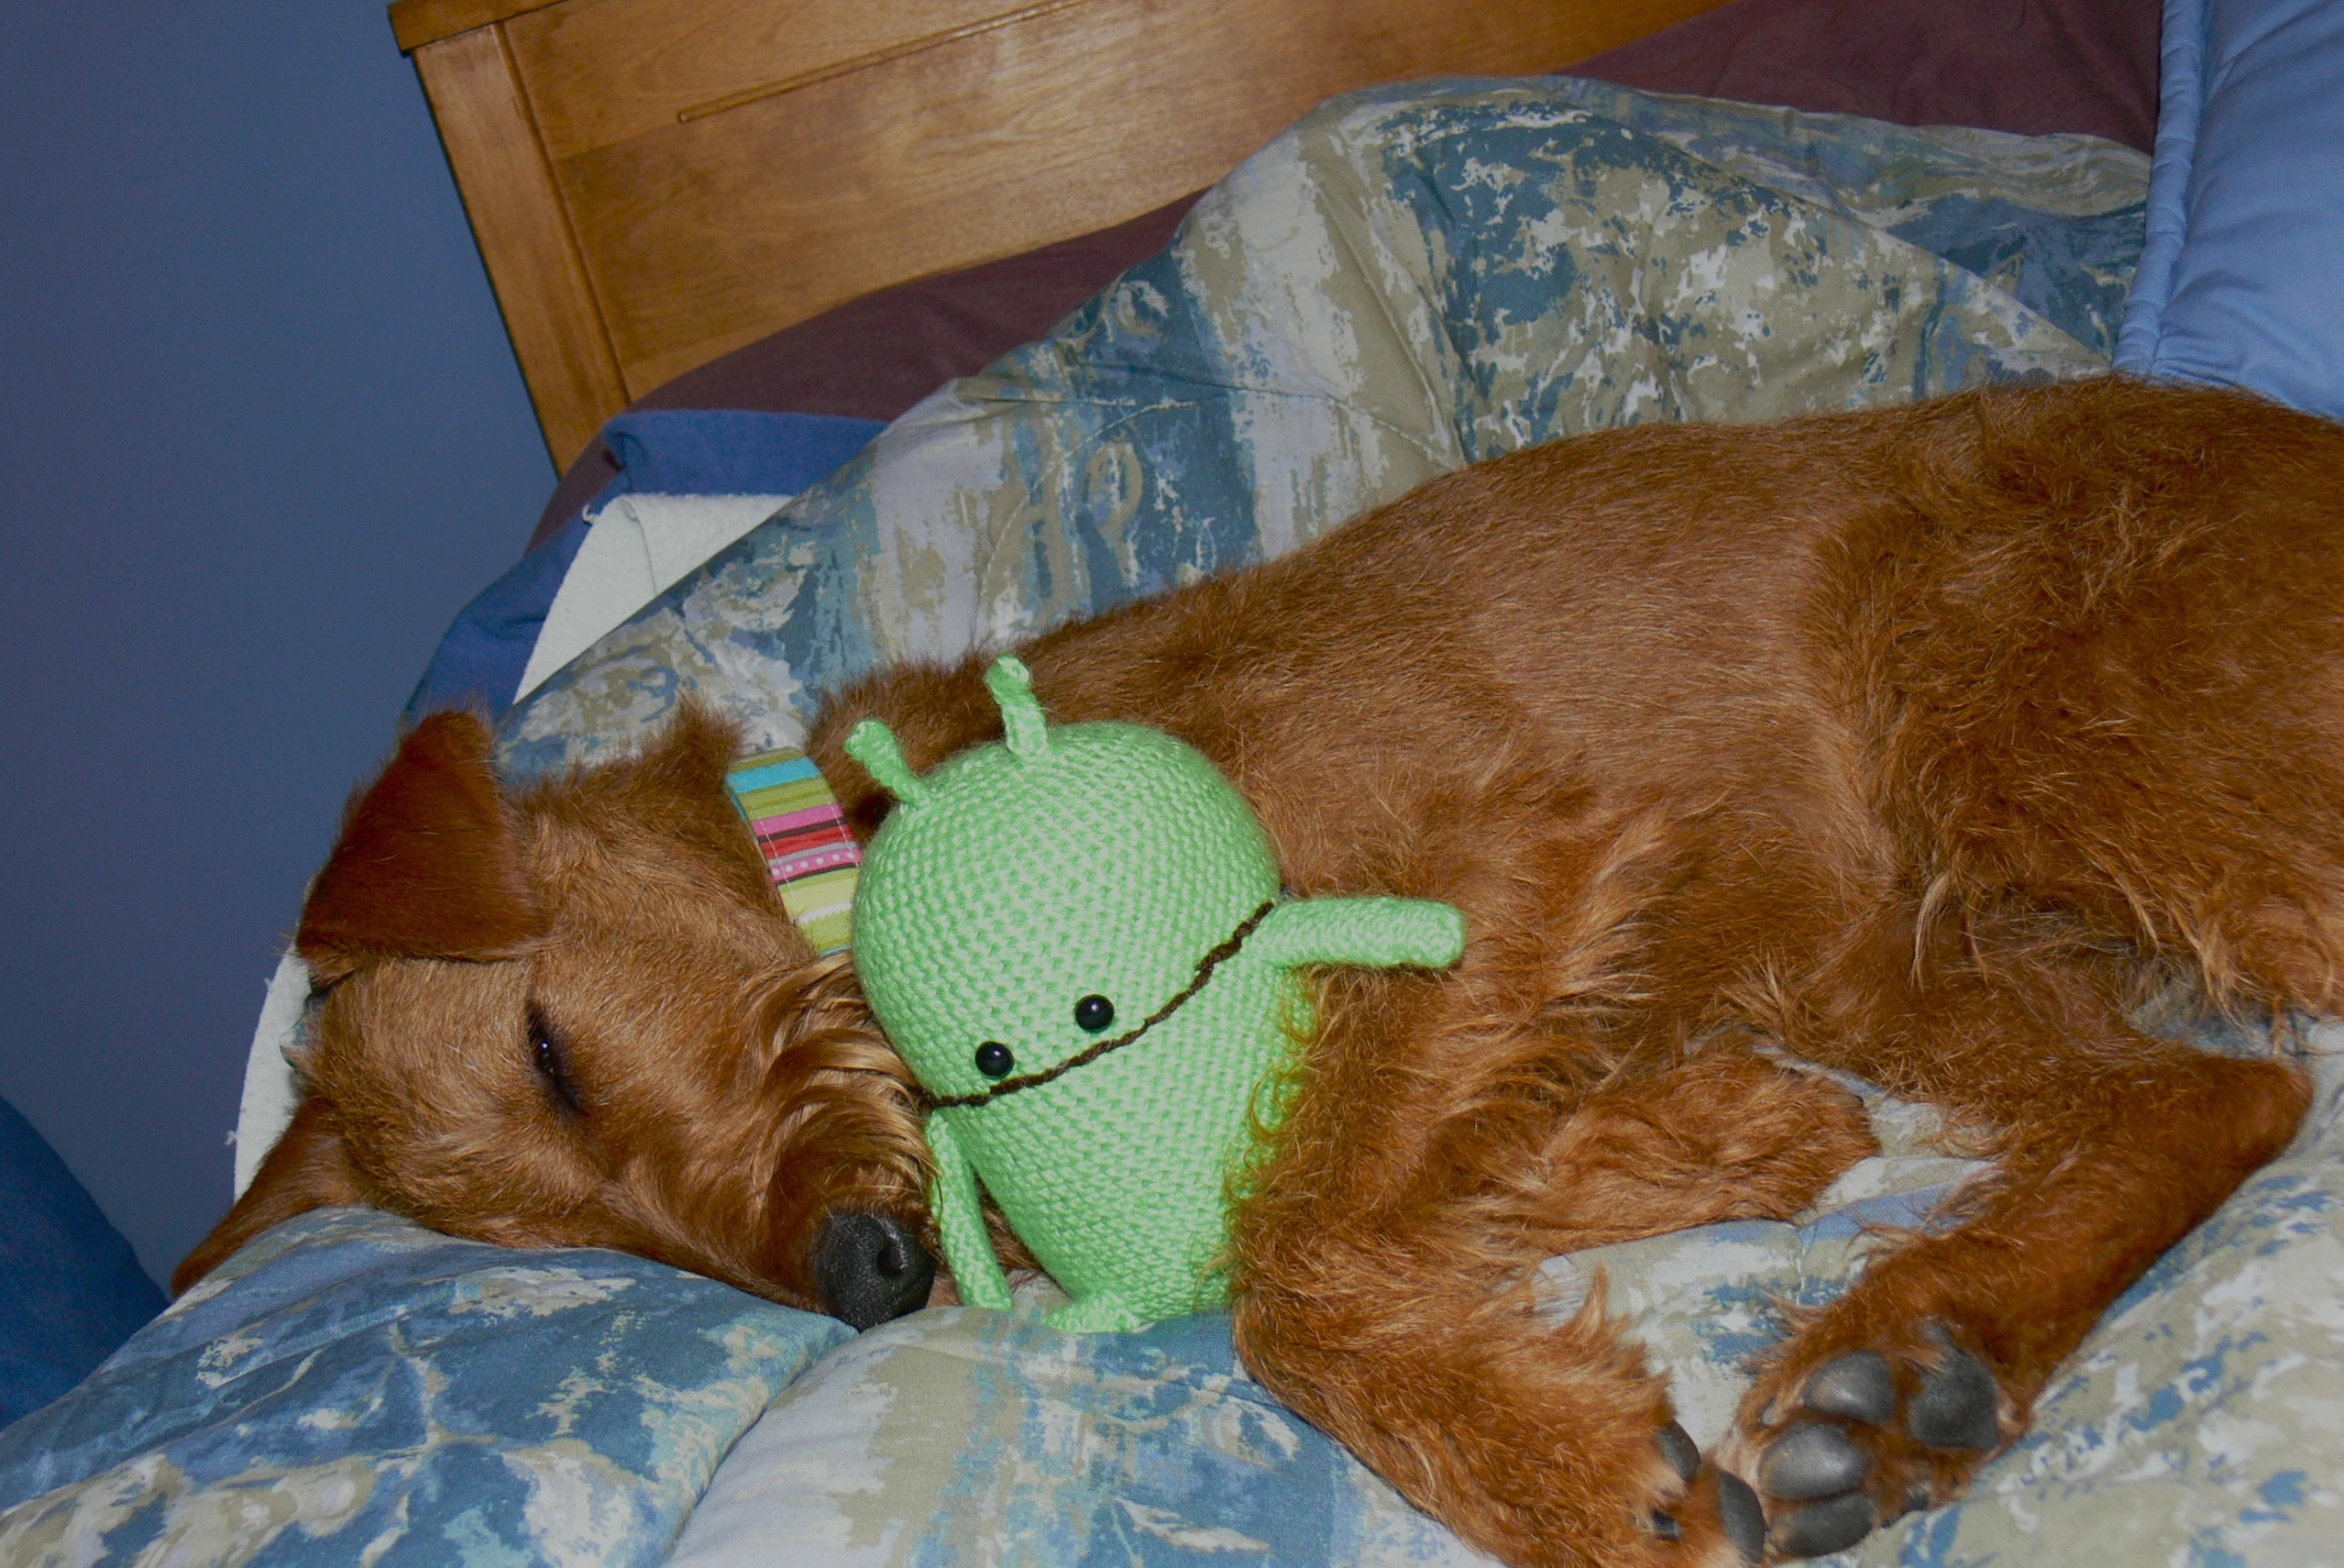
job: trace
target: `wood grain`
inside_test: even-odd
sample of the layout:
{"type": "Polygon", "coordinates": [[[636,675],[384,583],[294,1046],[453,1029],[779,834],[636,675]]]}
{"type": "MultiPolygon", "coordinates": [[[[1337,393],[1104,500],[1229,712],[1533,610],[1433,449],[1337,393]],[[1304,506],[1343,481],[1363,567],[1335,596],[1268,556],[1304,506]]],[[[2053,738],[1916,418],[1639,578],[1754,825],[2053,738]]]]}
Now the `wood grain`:
{"type": "Polygon", "coordinates": [[[394,36],[401,51],[410,53],[422,46],[448,36],[556,4],[558,0],[397,0],[388,8],[394,36]]]}
{"type": "MultiPolygon", "coordinates": [[[[417,60],[475,37],[498,37],[503,74],[477,68],[478,91],[502,98],[488,111],[440,107],[441,125],[500,294],[524,368],[557,453],[593,417],[719,354],[877,288],[1010,255],[1121,222],[1211,183],[1325,96],[1416,75],[1543,73],[1706,9],[1718,0],[561,0],[428,47],[417,60]],[[500,137],[498,194],[477,193],[451,121],[468,116],[500,137]],[[509,117],[523,115],[532,177],[509,117]],[[584,340],[548,346],[546,332],[584,340]],[[514,300],[536,313],[525,328],[514,300]]],[[[408,5],[514,7],[516,0],[401,0],[408,5]]]]}
{"type": "Polygon", "coordinates": [[[668,128],[711,105],[770,86],[848,66],[1024,10],[1029,0],[574,0],[518,19],[508,32],[526,77],[548,155],[557,160],[668,128]]]}
{"type": "Polygon", "coordinates": [[[415,59],[556,467],[566,467],[627,397],[607,332],[499,28],[491,26],[457,34],[417,50],[415,59]]]}

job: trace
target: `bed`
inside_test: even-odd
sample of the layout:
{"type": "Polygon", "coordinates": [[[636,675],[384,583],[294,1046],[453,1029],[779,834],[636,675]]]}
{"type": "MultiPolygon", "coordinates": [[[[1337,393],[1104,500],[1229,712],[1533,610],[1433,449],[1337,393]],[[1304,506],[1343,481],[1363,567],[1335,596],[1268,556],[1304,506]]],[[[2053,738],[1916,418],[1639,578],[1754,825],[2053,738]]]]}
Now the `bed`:
{"type": "MultiPolygon", "coordinates": [[[[424,76],[549,442],[569,472],[521,562],[465,612],[418,689],[416,708],[469,699],[501,712],[500,763],[516,778],[589,760],[639,739],[689,689],[734,712],[759,746],[796,740],[814,694],[884,659],[985,645],[1283,548],[1455,464],[1586,427],[1894,402],[1978,383],[2132,371],[2223,379],[2344,415],[2343,242],[2316,191],[2344,188],[2344,7],[2185,0],[2154,6],[1981,4],[1949,21],[1933,7],[1834,3],[1262,6],[1099,0],[838,7],[727,0],[401,0],[391,17],[424,76]]],[[[11,1562],[1462,1563],[1480,1561],[1251,1382],[1213,1315],[1093,1339],[1051,1333],[1038,1280],[1011,1314],[934,1308],[865,1334],[618,1253],[497,1251],[368,1211],[321,1210],[261,1236],[63,1399],[0,1434],[0,1559],[11,1562]]],[[[2335,1562],[2344,1454],[2344,1034],[2300,1021],[2322,1091],[2302,1139],[2121,1300],[1964,1503],[1902,1520],[1850,1554],[1862,1563],[2335,1562]]],[[[1542,1283],[1563,1313],[1602,1275],[1670,1372],[1683,1421],[1706,1447],[1789,1309],[1842,1289],[1884,1226],[1918,1224],[1973,1167],[1940,1142],[1929,1110],[1868,1095],[1884,1147],[1797,1223],[1724,1225],[1550,1260],[1542,1283]]],[[[258,1037],[238,1161],[243,1180],[286,1114],[303,978],[289,959],[258,1037]]],[[[2272,1031],[2173,1019],[2208,1050],[2273,1050],[2272,1031]]]]}

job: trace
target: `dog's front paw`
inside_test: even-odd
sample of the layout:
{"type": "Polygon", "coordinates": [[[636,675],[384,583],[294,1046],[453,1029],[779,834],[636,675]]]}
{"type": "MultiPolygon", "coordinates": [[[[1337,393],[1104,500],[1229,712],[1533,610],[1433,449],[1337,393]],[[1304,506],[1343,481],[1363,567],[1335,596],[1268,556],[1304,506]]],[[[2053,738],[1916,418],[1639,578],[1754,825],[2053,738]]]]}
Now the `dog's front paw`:
{"type": "Polygon", "coordinates": [[[1916,1342],[1890,1350],[1865,1348],[1789,1358],[1753,1391],[1737,1450],[1764,1501],[1768,1544],[1780,1558],[1803,1558],[1840,1552],[1898,1516],[1953,1498],[2004,1438],[2004,1396],[1987,1361],[1961,1346],[1944,1322],[1924,1324],[1916,1342]]]}

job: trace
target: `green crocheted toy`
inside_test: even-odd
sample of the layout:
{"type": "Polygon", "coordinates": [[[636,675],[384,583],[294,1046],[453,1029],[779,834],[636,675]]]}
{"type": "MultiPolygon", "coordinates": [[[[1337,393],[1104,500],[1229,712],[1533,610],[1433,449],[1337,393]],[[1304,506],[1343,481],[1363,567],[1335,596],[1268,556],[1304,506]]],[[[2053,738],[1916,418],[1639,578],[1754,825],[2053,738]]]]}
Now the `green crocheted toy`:
{"type": "Polygon", "coordinates": [[[1304,965],[1449,966],[1463,952],[1463,916],[1445,903],[1378,897],[1283,900],[1268,839],[1245,801],[1199,752],[1157,730],[1114,722],[1048,727],[1020,660],[1002,657],[985,677],[1004,715],[1007,741],[972,749],[918,778],[884,723],[863,720],[845,746],[899,801],[869,849],[855,908],[856,967],[877,1018],[929,1094],[928,1136],[939,1166],[934,1201],[947,1258],[968,1303],[1007,1308],[1011,1295],[980,1208],[980,1177],[1017,1233],[1073,1298],[1049,1319],[1070,1331],[1119,1330],[1221,1303],[1229,1169],[1249,1139],[1248,1116],[1275,1119],[1263,1086],[1285,1059],[1305,1005],[1289,974],[1304,965]]]}

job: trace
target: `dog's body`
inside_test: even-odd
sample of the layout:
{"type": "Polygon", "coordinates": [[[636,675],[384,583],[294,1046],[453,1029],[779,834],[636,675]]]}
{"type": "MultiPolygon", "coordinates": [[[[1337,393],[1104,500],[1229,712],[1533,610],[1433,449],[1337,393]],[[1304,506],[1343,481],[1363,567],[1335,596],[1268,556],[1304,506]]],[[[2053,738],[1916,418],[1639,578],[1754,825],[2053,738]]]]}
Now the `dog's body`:
{"type": "MultiPolygon", "coordinates": [[[[1053,721],[1120,718],[1166,727],[1211,756],[1259,811],[1295,893],[1396,892],[1459,904],[1472,938],[1456,974],[1332,974],[1288,1111],[1232,1223],[1238,1336],[1256,1374],[1466,1538],[1512,1562],[1729,1562],[1750,1545],[1734,1482],[1686,1461],[1662,1385],[1595,1304],[1558,1329],[1532,1311],[1527,1267],[1549,1253],[1727,1218],[1794,1214],[1872,1146],[1850,1098],[1751,1049],[1758,1039],[1948,1108],[2001,1160],[1957,1226],[1890,1253],[1766,1367],[1724,1458],[1765,1492],[1777,1552],[1815,1551],[1960,1487],[2110,1300],[2290,1138],[2307,1094],[2292,1068],[2168,1045],[2127,1021],[2145,995],[2180,983],[2231,1010],[2337,1012],[2344,1001],[2344,430],[2237,395],[2153,390],[2114,380],[1763,427],[1652,426],[1546,445],[1442,478],[1286,558],[1052,633],[1025,650],[1053,721]]],[[[914,1105],[838,960],[817,962],[784,921],[720,786],[728,736],[690,715],[643,758],[504,800],[470,720],[427,723],[360,803],[304,917],[301,946],[327,980],[307,1106],[246,1199],[182,1271],[184,1283],[263,1225],[318,1202],[372,1200],[493,1240],[619,1244],[807,1304],[824,1221],[856,1209],[926,1227],[914,1105]]],[[[880,673],[830,701],[810,745],[863,833],[885,799],[837,745],[855,718],[882,715],[920,768],[998,731],[976,662],[880,673]]]]}

